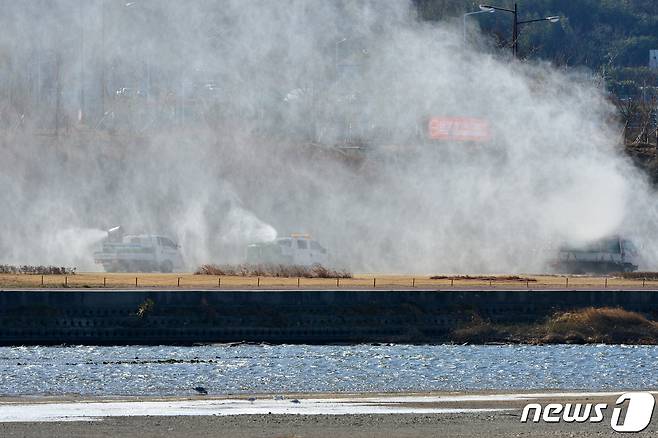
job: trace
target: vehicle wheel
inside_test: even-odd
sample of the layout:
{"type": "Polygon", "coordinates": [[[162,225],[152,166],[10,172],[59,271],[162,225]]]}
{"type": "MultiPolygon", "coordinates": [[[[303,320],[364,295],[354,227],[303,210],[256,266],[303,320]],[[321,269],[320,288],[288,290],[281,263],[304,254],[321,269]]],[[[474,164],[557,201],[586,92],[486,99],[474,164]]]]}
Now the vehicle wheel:
{"type": "Polygon", "coordinates": [[[170,261],[168,260],[161,263],[160,270],[162,273],[171,273],[173,270],[173,263],[170,261]]]}

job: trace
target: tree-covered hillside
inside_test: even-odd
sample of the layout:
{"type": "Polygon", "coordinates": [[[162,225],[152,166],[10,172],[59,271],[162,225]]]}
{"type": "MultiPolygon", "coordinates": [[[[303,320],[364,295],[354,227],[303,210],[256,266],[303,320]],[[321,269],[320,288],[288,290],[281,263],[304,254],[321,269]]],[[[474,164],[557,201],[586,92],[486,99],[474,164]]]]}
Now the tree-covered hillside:
{"type": "MultiPolygon", "coordinates": [[[[545,22],[521,26],[519,40],[519,57],[547,59],[558,65],[585,66],[603,75],[606,79],[610,90],[621,96],[638,95],[644,86],[652,87],[658,84],[658,72],[648,69],[649,49],[658,49],[658,1],[652,0],[517,0],[520,21],[555,15],[562,17],[560,23],[552,24],[545,22]]],[[[415,0],[421,17],[426,20],[437,20],[460,16],[466,12],[477,11],[480,3],[488,3],[495,6],[513,8],[514,0],[457,1],[453,0],[415,0]]],[[[501,12],[490,14],[480,14],[468,19],[477,21],[484,33],[489,35],[501,47],[510,47],[512,37],[512,14],[501,12]]]]}

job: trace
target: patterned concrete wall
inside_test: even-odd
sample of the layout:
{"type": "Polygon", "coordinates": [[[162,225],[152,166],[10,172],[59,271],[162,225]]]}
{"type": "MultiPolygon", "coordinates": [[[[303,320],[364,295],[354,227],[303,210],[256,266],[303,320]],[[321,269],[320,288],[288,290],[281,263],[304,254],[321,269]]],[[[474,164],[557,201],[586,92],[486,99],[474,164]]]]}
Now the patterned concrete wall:
{"type": "Polygon", "coordinates": [[[483,291],[474,290],[444,291],[423,290],[403,291],[368,290],[268,291],[148,291],[86,290],[82,291],[23,290],[19,291],[0,291],[0,344],[143,344],[213,342],[330,343],[355,342],[444,342],[451,331],[470,320],[476,315],[497,322],[529,322],[539,320],[558,310],[608,306],[638,311],[654,318],[658,315],[658,292],[636,290],[572,291],[483,291]]]}

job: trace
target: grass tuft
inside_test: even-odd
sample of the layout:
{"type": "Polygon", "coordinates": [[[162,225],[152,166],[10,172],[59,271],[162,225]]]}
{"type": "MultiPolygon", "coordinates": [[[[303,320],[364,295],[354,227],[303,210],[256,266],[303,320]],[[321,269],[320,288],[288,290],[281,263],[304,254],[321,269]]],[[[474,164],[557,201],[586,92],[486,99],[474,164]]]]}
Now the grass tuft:
{"type": "Polygon", "coordinates": [[[344,270],[336,270],[330,269],[318,264],[310,266],[275,264],[261,264],[253,265],[249,264],[229,265],[203,264],[195,272],[196,275],[238,276],[247,277],[252,277],[259,276],[263,277],[304,278],[352,278],[352,273],[344,270]]]}
{"type": "Polygon", "coordinates": [[[467,323],[452,332],[451,337],[454,342],[484,343],[489,342],[578,344],[591,343],[620,344],[658,344],[658,323],[650,320],[641,314],[623,309],[606,307],[599,308],[589,307],[565,312],[557,312],[545,320],[530,324],[499,324],[483,319],[476,315],[467,323]]]}
{"type": "Polygon", "coordinates": [[[553,315],[545,324],[546,335],[556,340],[593,342],[616,343],[635,343],[642,339],[658,339],[658,324],[637,313],[618,308],[596,308],[591,307],[571,312],[564,312],[553,315]]]}
{"type": "Polygon", "coordinates": [[[644,272],[640,271],[638,272],[628,272],[613,274],[614,275],[625,279],[648,280],[658,280],[658,272],[650,272],[646,271],[644,272]]]}
{"type": "Polygon", "coordinates": [[[0,274],[18,274],[41,275],[75,275],[77,268],[50,266],[43,266],[23,265],[19,266],[7,265],[0,265],[0,274]]]}

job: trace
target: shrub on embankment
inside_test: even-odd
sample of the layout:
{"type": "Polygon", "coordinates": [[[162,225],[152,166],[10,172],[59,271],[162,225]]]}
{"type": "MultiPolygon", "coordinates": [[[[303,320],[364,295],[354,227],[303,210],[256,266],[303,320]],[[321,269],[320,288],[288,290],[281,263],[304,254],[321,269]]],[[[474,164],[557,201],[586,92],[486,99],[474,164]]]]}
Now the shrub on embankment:
{"type": "Polygon", "coordinates": [[[254,265],[250,264],[228,265],[204,264],[195,270],[195,274],[200,275],[236,276],[249,277],[259,276],[263,277],[308,278],[352,278],[352,273],[344,270],[336,270],[330,269],[318,264],[310,266],[274,264],[260,264],[254,265]]]}
{"type": "Polygon", "coordinates": [[[658,272],[636,271],[638,272],[628,272],[613,274],[614,276],[618,276],[625,279],[644,280],[658,280],[658,272]]]}
{"type": "Polygon", "coordinates": [[[19,266],[7,265],[0,265],[0,274],[20,274],[43,275],[74,275],[76,271],[75,267],[41,266],[23,265],[19,266]]]}
{"type": "Polygon", "coordinates": [[[496,324],[475,315],[470,322],[453,331],[451,335],[452,340],[456,342],[481,343],[493,342],[574,344],[593,343],[620,344],[658,344],[658,323],[649,319],[638,313],[629,311],[619,308],[596,308],[590,307],[572,311],[556,313],[546,319],[535,324],[524,324],[512,325],[496,324]]]}

